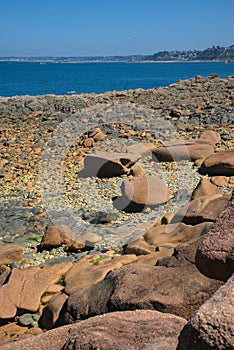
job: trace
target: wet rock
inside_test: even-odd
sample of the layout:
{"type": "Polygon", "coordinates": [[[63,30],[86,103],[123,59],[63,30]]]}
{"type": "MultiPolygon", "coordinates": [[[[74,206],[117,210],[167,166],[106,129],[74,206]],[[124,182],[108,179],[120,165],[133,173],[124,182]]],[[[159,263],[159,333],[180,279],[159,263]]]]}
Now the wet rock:
{"type": "Polygon", "coordinates": [[[200,169],[198,170],[203,174],[207,174],[213,176],[233,176],[234,174],[234,149],[231,149],[227,150],[221,151],[217,153],[206,158],[202,164],[200,169]]]}
{"type": "Polygon", "coordinates": [[[131,167],[139,160],[141,156],[136,154],[118,153],[100,153],[96,154],[88,154],[84,159],[84,169],[79,174],[79,176],[84,177],[99,177],[101,178],[118,176],[129,173],[131,167]]]}
{"type": "Polygon", "coordinates": [[[38,321],[40,317],[40,315],[38,314],[33,314],[27,313],[22,315],[18,317],[17,316],[17,320],[20,325],[25,326],[38,327],[38,321]]]}
{"type": "Polygon", "coordinates": [[[234,349],[234,325],[233,321],[234,313],[234,276],[232,276],[221,288],[217,290],[215,294],[207,301],[192,315],[187,324],[182,331],[179,338],[178,350],[209,350],[214,349],[218,350],[229,349],[234,349]]]}
{"type": "Polygon", "coordinates": [[[15,244],[6,244],[8,245],[0,246],[0,265],[6,264],[10,264],[16,261],[21,261],[22,259],[23,251],[23,247],[15,244]]]}

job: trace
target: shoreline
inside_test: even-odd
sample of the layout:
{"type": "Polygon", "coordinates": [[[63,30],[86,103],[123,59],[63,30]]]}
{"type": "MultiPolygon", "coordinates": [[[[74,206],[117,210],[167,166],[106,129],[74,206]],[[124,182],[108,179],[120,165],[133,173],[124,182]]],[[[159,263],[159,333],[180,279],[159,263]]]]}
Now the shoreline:
{"type": "Polygon", "coordinates": [[[77,93],[73,91],[61,94],[48,94],[30,95],[26,94],[22,95],[4,96],[0,95],[0,106],[6,102],[10,100],[18,100],[28,98],[34,98],[39,99],[48,98],[48,99],[57,97],[67,99],[76,97],[80,97],[81,99],[85,99],[91,97],[100,97],[103,95],[108,96],[109,94],[111,98],[118,97],[122,95],[137,93],[144,93],[151,92],[163,89],[167,90],[174,86],[178,83],[184,83],[192,81],[199,83],[199,80],[203,81],[215,79],[221,80],[231,80],[234,78],[234,74],[226,77],[221,77],[217,74],[212,74],[207,77],[205,77],[198,75],[191,78],[185,79],[180,79],[166,86],[162,86],[145,89],[141,88],[122,90],[111,90],[105,91],[101,93],[92,92],[84,93],[77,93]]]}
{"type": "Polygon", "coordinates": [[[135,61],[127,60],[118,60],[120,61],[112,60],[90,60],[71,61],[65,62],[61,61],[57,61],[50,59],[37,59],[33,60],[27,59],[23,60],[17,59],[1,59],[0,57],[0,63],[40,63],[63,64],[77,64],[94,63],[228,63],[234,63],[234,60],[230,60],[227,62],[223,59],[221,60],[217,59],[211,60],[133,60],[135,61]]]}

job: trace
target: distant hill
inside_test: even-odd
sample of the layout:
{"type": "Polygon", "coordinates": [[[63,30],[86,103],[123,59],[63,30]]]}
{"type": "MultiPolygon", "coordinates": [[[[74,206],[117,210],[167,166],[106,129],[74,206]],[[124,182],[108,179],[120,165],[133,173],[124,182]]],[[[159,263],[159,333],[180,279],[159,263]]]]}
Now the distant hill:
{"type": "Polygon", "coordinates": [[[228,47],[227,48],[219,46],[213,46],[202,51],[195,50],[183,51],[160,51],[152,55],[145,56],[144,60],[155,61],[197,61],[195,60],[204,61],[209,60],[220,61],[234,61],[234,45],[232,45],[228,47]]]}
{"type": "Polygon", "coordinates": [[[40,62],[63,63],[67,64],[70,63],[101,62],[134,62],[157,61],[223,61],[234,61],[234,45],[225,48],[220,46],[213,46],[202,51],[195,50],[183,51],[160,51],[151,55],[126,55],[104,56],[81,56],[50,57],[46,56],[34,57],[0,57],[0,62],[8,61],[13,62],[40,62]]]}

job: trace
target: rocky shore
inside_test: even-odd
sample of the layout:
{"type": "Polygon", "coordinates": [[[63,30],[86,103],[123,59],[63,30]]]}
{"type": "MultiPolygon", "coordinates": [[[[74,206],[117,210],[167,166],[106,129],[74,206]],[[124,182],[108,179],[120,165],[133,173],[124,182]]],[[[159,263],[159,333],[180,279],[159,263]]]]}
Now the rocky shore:
{"type": "Polygon", "coordinates": [[[233,283],[234,261],[234,199],[234,76],[222,79],[214,75],[207,78],[199,77],[176,83],[164,88],[66,96],[31,96],[0,98],[1,148],[0,173],[1,188],[0,281],[0,349],[6,349],[167,349],[234,349],[233,327],[234,307],[233,283]]]}

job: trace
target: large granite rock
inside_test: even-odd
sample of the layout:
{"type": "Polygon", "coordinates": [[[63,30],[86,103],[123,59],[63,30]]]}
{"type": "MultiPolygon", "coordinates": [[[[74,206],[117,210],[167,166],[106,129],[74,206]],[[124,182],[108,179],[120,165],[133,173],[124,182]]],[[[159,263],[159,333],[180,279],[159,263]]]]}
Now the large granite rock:
{"type": "Polygon", "coordinates": [[[204,222],[194,226],[190,225],[186,225],[182,223],[176,224],[158,225],[149,229],[144,235],[144,237],[147,243],[156,246],[161,246],[172,243],[172,244],[187,243],[198,238],[203,235],[206,234],[211,224],[208,222],[204,222]]]}
{"type": "Polygon", "coordinates": [[[33,312],[39,311],[40,300],[42,296],[50,286],[59,281],[64,274],[71,268],[72,264],[71,262],[65,262],[41,269],[39,267],[35,267],[28,269],[23,270],[13,269],[7,283],[1,286],[0,291],[0,298],[1,302],[0,307],[0,318],[5,319],[9,318],[13,318],[16,314],[17,308],[22,309],[33,312]]]}
{"type": "Polygon", "coordinates": [[[166,184],[162,181],[156,177],[152,176],[140,176],[129,181],[128,179],[123,181],[121,185],[122,197],[118,197],[114,204],[118,209],[128,211],[142,211],[145,206],[154,207],[161,204],[165,203],[171,198],[171,194],[170,190],[166,184]]]}
{"type": "Polygon", "coordinates": [[[166,143],[162,146],[156,148],[153,152],[153,159],[160,162],[178,162],[184,160],[195,161],[200,159],[204,159],[214,153],[214,146],[199,140],[187,140],[182,143],[166,143]]]}
{"type": "Polygon", "coordinates": [[[222,283],[218,281],[209,279],[204,276],[199,272],[194,264],[185,260],[182,265],[170,268],[163,266],[153,266],[141,264],[132,264],[111,272],[100,282],[88,288],[78,289],[69,296],[64,313],[60,315],[60,324],[68,323],[87,318],[91,316],[101,314],[112,311],[116,311],[138,309],[148,309],[171,313],[188,319],[194,311],[206,300],[207,300],[222,283]]]}
{"type": "Polygon", "coordinates": [[[201,166],[200,171],[203,174],[208,174],[212,176],[222,175],[225,176],[233,176],[234,174],[234,148],[231,149],[222,151],[221,151],[215,154],[211,155],[205,159],[201,166]]]}
{"type": "Polygon", "coordinates": [[[135,311],[116,312],[94,317],[84,321],[52,330],[32,338],[9,344],[4,346],[4,350],[32,350],[36,349],[45,350],[49,349],[54,350],[76,350],[80,349],[89,350],[93,349],[112,350],[150,350],[154,349],[161,350],[176,350],[178,343],[178,337],[182,328],[186,323],[185,319],[169,314],[164,314],[156,311],[146,310],[139,310],[135,311]]]}
{"type": "Polygon", "coordinates": [[[229,350],[234,349],[234,274],[213,296],[200,307],[198,311],[193,314],[181,333],[178,348],[178,350],[229,350]]]}
{"type": "Polygon", "coordinates": [[[87,154],[84,159],[84,169],[79,174],[79,176],[84,177],[98,177],[102,178],[107,177],[107,178],[111,177],[118,176],[129,173],[130,169],[141,157],[139,154],[127,153],[99,153],[95,154],[87,154]]]}
{"type": "Polygon", "coordinates": [[[175,223],[182,222],[188,225],[196,225],[206,221],[210,222],[214,222],[218,216],[221,211],[226,207],[230,198],[231,194],[227,194],[223,195],[219,194],[211,195],[206,196],[198,197],[190,201],[186,206],[182,207],[175,213],[170,222],[171,224],[175,223]]]}
{"type": "Polygon", "coordinates": [[[208,235],[205,236],[201,242],[197,250],[196,259],[196,264],[198,268],[202,273],[208,277],[225,281],[231,276],[234,271],[234,197],[232,197],[227,208],[222,211],[208,235]]]}
{"type": "Polygon", "coordinates": [[[202,178],[195,189],[192,194],[192,199],[199,198],[199,197],[208,196],[212,195],[221,194],[221,192],[216,185],[212,184],[210,181],[205,178],[202,178]]]}

